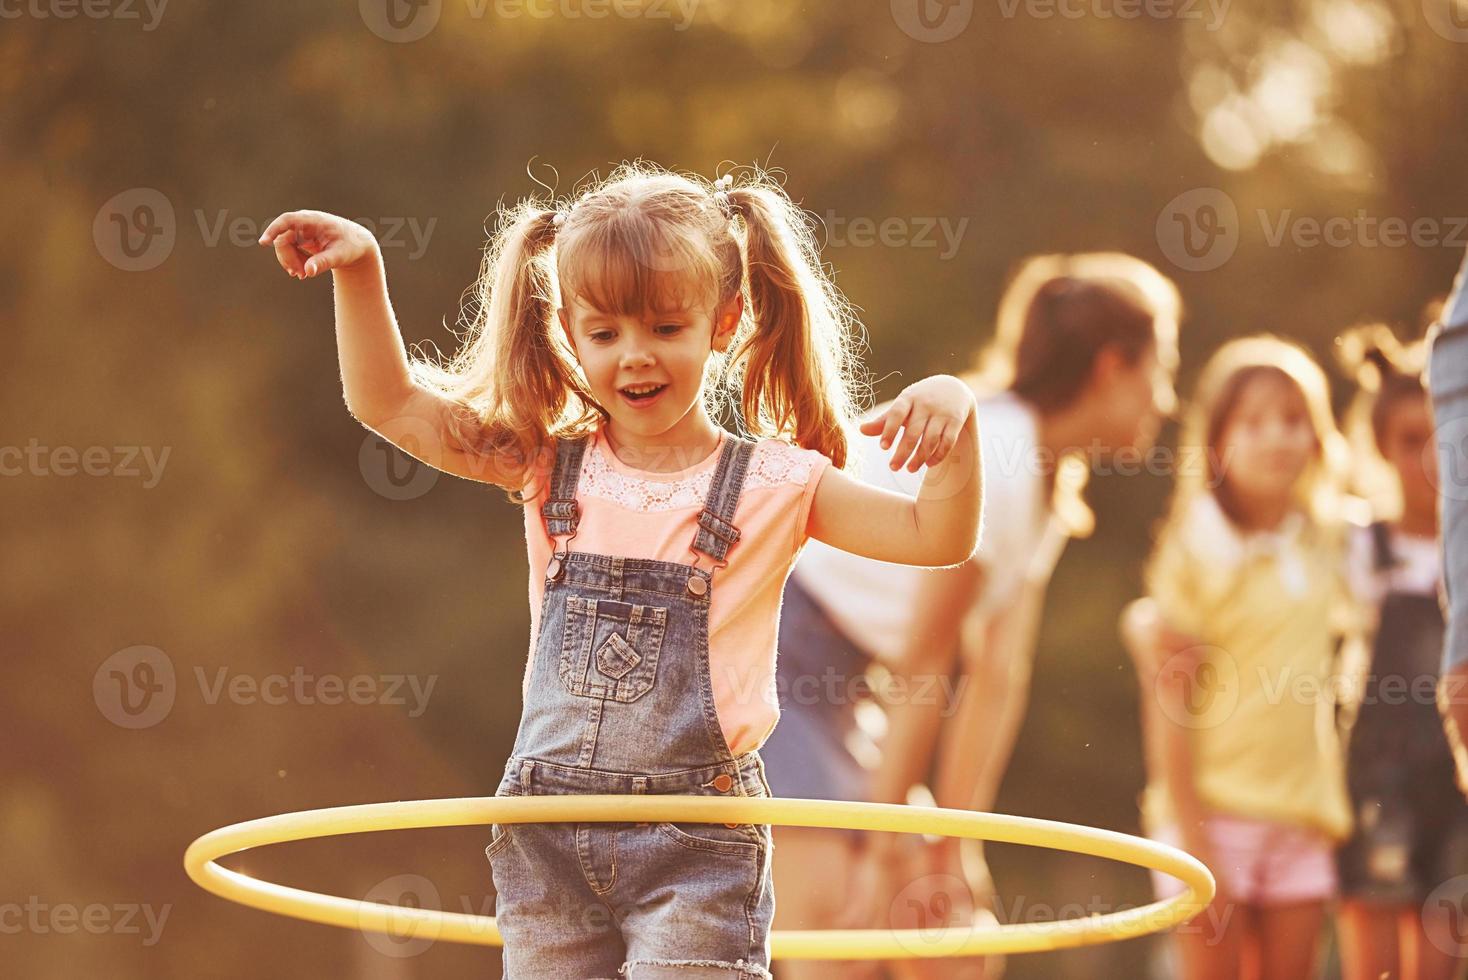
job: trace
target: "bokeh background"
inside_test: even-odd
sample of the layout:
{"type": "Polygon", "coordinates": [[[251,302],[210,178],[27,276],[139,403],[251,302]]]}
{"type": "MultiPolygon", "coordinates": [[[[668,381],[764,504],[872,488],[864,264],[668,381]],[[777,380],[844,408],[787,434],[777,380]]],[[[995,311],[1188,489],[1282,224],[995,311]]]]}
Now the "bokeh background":
{"type": "MultiPolygon", "coordinates": [[[[4,754],[0,754],[0,971],[9,976],[406,978],[498,975],[498,950],[388,940],[255,912],[203,893],[182,872],[185,845],[213,827],[268,814],[351,803],[492,794],[516,729],[528,624],[522,516],[496,489],[423,470],[352,421],[341,398],[328,282],[290,280],[255,239],[275,214],[300,207],[336,211],[377,229],[404,339],[448,349],[496,206],[547,186],[562,192],[632,156],[709,176],[752,163],[783,172],[786,189],[824,224],[825,257],[864,317],[879,400],[926,373],[962,370],[992,331],[992,314],[1007,272],[1033,251],[1123,248],[1177,278],[1189,308],[1182,335],[1184,393],[1204,356],[1228,336],[1267,328],[1301,340],[1324,358],[1338,329],[1371,316],[1417,332],[1423,303],[1446,288],[1468,236],[1468,5],[1459,0],[657,0],[339,0],[311,3],[0,1],[0,371],[4,754]]],[[[1161,476],[1099,476],[1090,485],[1099,530],[1067,551],[1050,592],[1029,712],[998,809],[1135,833],[1143,774],[1134,677],[1115,633],[1116,611],[1139,590],[1139,567],[1168,486],[1161,476]]],[[[229,862],[255,875],[337,894],[493,912],[483,828],[370,835],[266,849],[229,862]]],[[[1063,854],[994,846],[990,852],[1005,907],[1034,920],[1074,903],[1113,907],[1150,901],[1145,872],[1063,854]]],[[[1144,977],[1163,942],[1148,939],[1009,960],[1012,978],[1144,977]]]]}

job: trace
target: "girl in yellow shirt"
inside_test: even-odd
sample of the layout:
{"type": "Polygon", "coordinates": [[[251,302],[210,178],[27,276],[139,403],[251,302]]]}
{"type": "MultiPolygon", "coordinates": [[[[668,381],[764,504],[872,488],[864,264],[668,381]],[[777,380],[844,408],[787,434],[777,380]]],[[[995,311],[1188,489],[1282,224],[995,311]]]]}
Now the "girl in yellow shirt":
{"type": "MultiPolygon", "coordinates": [[[[1123,632],[1138,667],[1150,781],[1143,798],[1143,820],[1151,837],[1183,847],[1209,865],[1218,880],[1218,895],[1207,911],[1176,931],[1182,976],[1194,980],[1245,976],[1297,980],[1313,975],[1324,910],[1337,889],[1332,849],[1351,832],[1351,816],[1334,722],[1336,638],[1352,625],[1343,570],[1340,479],[1347,449],[1332,417],[1325,374],[1302,347],[1262,334],[1229,341],[1207,363],[1181,435],[1177,487],[1146,570],[1147,595],[1123,614],[1123,632]]],[[[1158,875],[1156,888],[1163,894],[1182,889],[1173,879],[1158,875]]]]}

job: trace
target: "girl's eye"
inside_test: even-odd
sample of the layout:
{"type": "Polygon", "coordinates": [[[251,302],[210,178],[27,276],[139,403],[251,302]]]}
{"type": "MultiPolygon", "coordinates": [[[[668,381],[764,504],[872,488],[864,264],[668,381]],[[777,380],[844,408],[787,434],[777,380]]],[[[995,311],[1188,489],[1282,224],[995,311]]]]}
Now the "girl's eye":
{"type": "Polygon", "coordinates": [[[668,331],[668,335],[675,333],[682,329],[681,325],[677,324],[663,324],[656,328],[659,331],[666,329],[668,331]]]}
{"type": "Polygon", "coordinates": [[[590,335],[591,339],[598,341],[610,339],[612,335],[609,331],[599,331],[593,333],[590,335]]]}

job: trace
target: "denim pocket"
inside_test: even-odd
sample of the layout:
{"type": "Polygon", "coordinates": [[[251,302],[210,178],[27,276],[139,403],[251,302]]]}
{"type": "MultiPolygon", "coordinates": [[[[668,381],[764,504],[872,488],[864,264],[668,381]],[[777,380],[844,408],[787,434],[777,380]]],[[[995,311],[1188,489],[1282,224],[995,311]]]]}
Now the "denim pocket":
{"type": "Polygon", "coordinates": [[[756,828],[752,825],[739,825],[733,828],[717,823],[678,823],[664,822],[656,825],[658,830],[666,837],[676,843],[693,851],[718,853],[744,857],[756,857],[762,845],[756,828]]]}
{"type": "Polygon", "coordinates": [[[608,599],[600,599],[571,595],[566,597],[559,676],[570,694],[632,703],[653,688],[659,656],[666,629],[667,608],[608,599]]]}
{"type": "Polygon", "coordinates": [[[510,839],[510,825],[504,824],[491,824],[492,840],[485,849],[485,856],[492,861],[495,856],[506,847],[510,839]]]}
{"type": "MultiPolygon", "coordinates": [[[[768,847],[771,841],[769,825],[763,824],[739,823],[732,826],[726,823],[665,822],[656,825],[664,835],[690,849],[742,855],[754,855],[761,846],[768,847]]],[[[770,795],[762,783],[756,790],[743,798],[764,798],[770,795]]],[[[742,798],[737,796],[725,796],[730,799],[742,798]]]]}
{"type": "MultiPolygon", "coordinates": [[[[511,824],[492,823],[491,828],[491,840],[485,849],[486,857],[492,860],[509,843],[511,824]]],[[[514,797],[521,795],[519,784],[518,773],[507,771],[495,793],[496,798],[514,797]]]]}

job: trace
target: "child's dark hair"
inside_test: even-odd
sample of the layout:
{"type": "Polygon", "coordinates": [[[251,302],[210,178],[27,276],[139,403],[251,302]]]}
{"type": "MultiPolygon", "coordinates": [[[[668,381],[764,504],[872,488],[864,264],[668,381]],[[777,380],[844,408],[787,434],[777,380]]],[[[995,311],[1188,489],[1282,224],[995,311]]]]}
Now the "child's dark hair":
{"type": "Polygon", "coordinates": [[[1352,413],[1367,417],[1375,449],[1379,453],[1384,452],[1388,424],[1395,406],[1405,399],[1421,400],[1426,394],[1423,378],[1423,351],[1421,343],[1403,344],[1389,325],[1381,323],[1367,323],[1350,328],[1335,339],[1337,359],[1342,369],[1358,386],[1359,392],[1352,413]]]}
{"type": "Polygon", "coordinates": [[[995,338],[980,354],[966,380],[981,390],[1009,389],[1046,415],[1070,405],[1086,386],[1099,351],[1110,345],[1119,349],[1127,363],[1135,363],[1145,349],[1160,337],[1175,338],[1181,310],[1181,299],[1175,285],[1147,262],[1121,252],[1035,255],[1024,260],[1007,285],[998,310],[995,338]]]}

